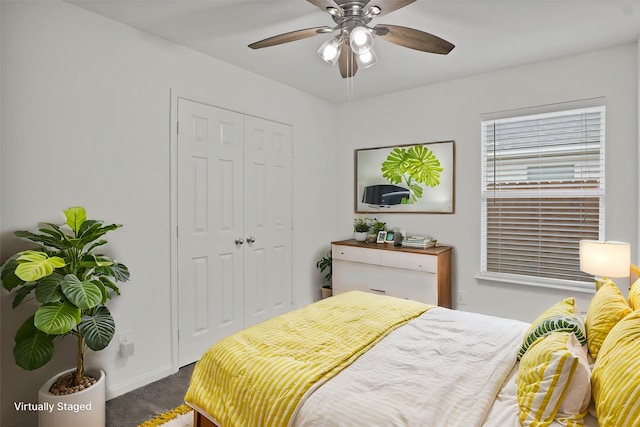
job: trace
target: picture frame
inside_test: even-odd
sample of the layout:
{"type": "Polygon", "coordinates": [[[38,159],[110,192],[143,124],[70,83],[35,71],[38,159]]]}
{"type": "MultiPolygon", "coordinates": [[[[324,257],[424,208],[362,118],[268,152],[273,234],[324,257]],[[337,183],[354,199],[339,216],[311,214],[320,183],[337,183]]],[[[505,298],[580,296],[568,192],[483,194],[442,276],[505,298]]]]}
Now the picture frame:
{"type": "Polygon", "coordinates": [[[379,231],[377,235],[376,243],[385,243],[386,235],[387,235],[387,231],[379,231]]]}
{"type": "Polygon", "coordinates": [[[426,213],[455,214],[455,140],[443,141],[359,149],[354,150],[355,173],[354,208],[355,213],[426,213]]]}

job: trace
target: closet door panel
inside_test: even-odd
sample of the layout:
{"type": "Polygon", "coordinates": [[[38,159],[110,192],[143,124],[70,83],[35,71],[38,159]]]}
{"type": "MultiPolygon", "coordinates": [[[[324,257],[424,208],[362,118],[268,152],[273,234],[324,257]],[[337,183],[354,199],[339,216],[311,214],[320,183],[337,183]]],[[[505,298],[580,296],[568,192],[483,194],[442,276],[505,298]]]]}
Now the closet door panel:
{"type": "Polygon", "coordinates": [[[254,280],[245,280],[244,292],[245,302],[245,326],[249,326],[289,310],[292,302],[291,275],[292,205],[292,134],[291,127],[270,121],[253,117],[245,117],[245,153],[244,226],[248,244],[245,248],[245,276],[250,275],[254,280]]]}
{"type": "Polygon", "coordinates": [[[242,199],[236,196],[243,192],[243,119],[241,115],[203,104],[182,99],[178,103],[178,221],[177,240],[179,311],[179,353],[181,366],[191,363],[199,358],[213,343],[243,327],[243,247],[234,243],[236,239],[243,236],[242,199]]]}

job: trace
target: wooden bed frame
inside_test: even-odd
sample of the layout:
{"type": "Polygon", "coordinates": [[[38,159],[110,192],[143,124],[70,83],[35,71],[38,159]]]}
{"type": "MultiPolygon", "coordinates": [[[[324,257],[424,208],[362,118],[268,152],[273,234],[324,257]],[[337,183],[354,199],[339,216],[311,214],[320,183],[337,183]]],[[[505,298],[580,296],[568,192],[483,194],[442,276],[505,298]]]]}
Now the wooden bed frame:
{"type": "Polygon", "coordinates": [[[207,418],[194,409],[194,427],[218,427],[212,422],[207,418]]]}

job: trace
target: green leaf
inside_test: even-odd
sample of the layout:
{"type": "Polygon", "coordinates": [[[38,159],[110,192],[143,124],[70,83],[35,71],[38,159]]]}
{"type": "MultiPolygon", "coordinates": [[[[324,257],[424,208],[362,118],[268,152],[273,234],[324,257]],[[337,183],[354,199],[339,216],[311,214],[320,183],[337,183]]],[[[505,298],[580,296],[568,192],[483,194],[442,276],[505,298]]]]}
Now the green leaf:
{"type": "Polygon", "coordinates": [[[44,235],[48,235],[54,241],[50,241],[50,246],[63,250],[72,247],[71,241],[69,240],[69,236],[63,232],[59,225],[48,223],[44,223],[40,226],[39,231],[44,235]]]}
{"type": "Polygon", "coordinates": [[[424,146],[418,145],[410,148],[407,152],[407,167],[406,172],[416,181],[424,184],[430,187],[434,187],[440,184],[440,175],[443,170],[438,159],[431,150],[424,146]]]}
{"type": "Polygon", "coordinates": [[[53,273],[56,268],[64,267],[66,263],[62,258],[56,256],[49,258],[46,253],[37,251],[24,251],[17,259],[19,264],[15,270],[15,274],[21,279],[27,282],[36,281],[53,273]]]}
{"type": "Polygon", "coordinates": [[[87,250],[87,252],[91,252],[92,251],[97,247],[104,245],[108,243],[106,240],[99,240],[90,246],[87,250]]]}
{"type": "Polygon", "coordinates": [[[34,316],[31,316],[19,329],[16,334],[14,350],[13,351],[15,360],[17,365],[26,370],[34,370],[43,366],[52,359],[55,350],[52,337],[51,337],[37,329],[34,324],[34,316]]]}
{"type": "Polygon", "coordinates": [[[36,288],[36,284],[34,282],[33,284],[29,284],[20,288],[16,291],[16,294],[11,307],[15,308],[20,304],[21,304],[25,297],[35,288],[36,288]]]}
{"type": "Polygon", "coordinates": [[[65,301],[42,305],[35,313],[34,322],[35,326],[41,331],[51,335],[61,335],[70,332],[73,328],[77,326],[81,319],[81,310],[69,302],[65,301]]]}
{"type": "Polygon", "coordinates": [[[67,274],[61,282],[61,290],[70,303],[81,309],[89,309],[95,307],[101,303],[102,299],[102,292],[95,284],[89,281],[80,281],[74,274],[67,274]]]}
{"type": "Polygon", "coordinates": [[[84,255],[80,261],[79,266],[89,268],[98,267],[102,267],[111,266],[114,262],[104,257],[100,257],[90,253],[84,255]]]}
{"type": "Polygon", "coordinates": [[[58,272],[54,272],[53,274],[40,280],[35,291],[36,300],[43,304],[54,302],[58,302],[62,300],[64,296],[62,292],[60,284],[64,276],[58,272]]]}
{"type": "Polygon", "coordinates": [[[418,199],[422,197],[423,193],[423,188],[418,184],[412,184],[409,186],[411,198],[411,203],[415,203],[418,199]]]}
{"type": "Polygon", "coordinates": [[[81,226],[87,218],[85,209],[82,207],[72,207],[63,211],[65,215],[66,219],[66,224],[75,234],[77,236],[81,226]]]}
{"type": "Polygon", "coordinates": [[[16,332],[15,341],[16,342],[24,340],[35,333],[40,331],[35,327],[34,322],[34,315],[32,315],[24,322],[16,332]]]}
{"type": "Polygon", "coordinates": [[[22,285],[26,282],[19,278],[15,273],[15,269],[18,267],[17,256],[9,259],[4,265],[0,274],[0,279],[4,288],[8,291],[10,291],[16,287],[22,285]]]}
{"type": "Polygon", "coordinates": [[[15,236],[21,239],[36,243],[46,247],[50,247],[62,250],[69,248],[68,242],[62,242],[59,240],[48,235],[38,234],[26,231],[15,231],[15,236]]]}
{"type": "Polygon", "coordinates": [[[94,272],[97,275],[101,277],[114,277],[115,281],[122,282],[127,282],[130,278],[130,274],[128,268],[123,264],[114,261],[114,265],[102,267],[97,267],[94,272]]]}
{"type": "Polygon", "coordinates": [[[102,294],[102,299],[101,303],[104,304],[108,301],[109,297],[109,295],[104,284],[99,280],[92,280],[91,282],[97,286],[102,294]]]}
{"type": "Polygon", "coordinates": [[[81,236],[86,235],[91,233],[97,229],[100,228],[103,222],[99,220],[93,220],[87,219],[80,227],[78,236],[81,236]]]}
{"type": "Polygon", "coordinates": [[[86,230],[81,232],[79,236],[82,247],[92,242],[101,237],[108,232],[115,230],[123,226],[122,225],[114,224],[107,225],[102,227],[100,221],[93,226],[86,230]]]}
{"type": "Polygon", "coordinates": [[[100,282],[103,283],[106,288],[110,288],[111,289],[118,295],[120,295],[120,293],[119,289],[108,277],[104,276],[100,277],[99,278],[100,282]]]}
{"type": "Polygon", "coordinates": [[[383,177],[388,180],[392,184],[397,184],[401,183],[406,169],[406,163],[407,153],[404,148],[394,148],[383,163],[381,169],[383,177]]]}
{"type": "Polygon", "coordinates": [[[106,306],[101,306],[96,309],[92,315],[83,316],[81,323],[78,326],[78,332],[83,336],[88,347],[95,351],[101,350],[108,346],[115,334],[115,322],[106,306]]]}
{"type": "Polygon", "coordinates": [[[121,263],[115,262],[110,268],[116,281],[123,282],[127,282],[130,278],[130,273],[127,266],[121,263]]]}

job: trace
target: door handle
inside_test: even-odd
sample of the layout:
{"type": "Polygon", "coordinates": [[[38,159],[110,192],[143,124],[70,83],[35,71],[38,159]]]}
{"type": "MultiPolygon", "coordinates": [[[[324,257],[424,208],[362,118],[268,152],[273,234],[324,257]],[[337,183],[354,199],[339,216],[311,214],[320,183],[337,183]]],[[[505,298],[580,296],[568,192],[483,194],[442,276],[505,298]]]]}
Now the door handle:
{"type": "Polygon", "coordinates": [[[238,245],[242,245],[244,242],[245,241],[241,238],[239,238],[235,240],[235,244],[238,245]]]}
{"type": "Polygon", "coordinates": [[[253,236],[249,236],[247,239],[247,242],[250,243],[254,243],[256,240],[253,236]]]}

